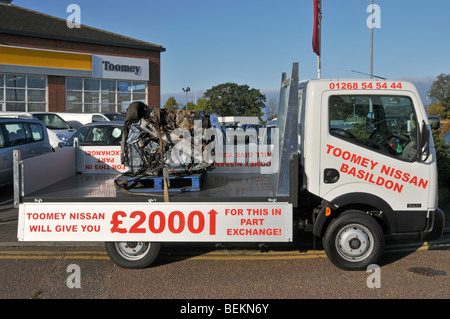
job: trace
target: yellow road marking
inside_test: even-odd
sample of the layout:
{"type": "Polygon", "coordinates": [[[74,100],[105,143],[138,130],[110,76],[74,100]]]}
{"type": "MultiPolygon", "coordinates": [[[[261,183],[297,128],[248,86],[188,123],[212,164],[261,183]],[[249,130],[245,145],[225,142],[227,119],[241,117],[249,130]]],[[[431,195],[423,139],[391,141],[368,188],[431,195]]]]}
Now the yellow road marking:
{"type": "MultiPolygon", "coordinates": [[[[308,250],[303,252],[295,251],[270,251],[266,252],[242,250],[219,250],[203,253],[198,251],[198,256],[193,252],[160,254],[159,258],[164,259],[208,260],[215,261],[224,261],[279,260],[314,259],[321,258],[328,258],[323,250],[308,250]]],[[[0,251],[0,260],[19,259],[34,259],[38,260],[53,259],[75,259],[98,260],[105,260],[109,259],[106,252],[100,251],[40,251],[0,251]]],[[[443,248],[450,247],[450,243],[444,242],[438,243],[425,243],[420,246],[416,244],[390,246],[386,248],[385,253],[394,253],[412,251],[417,251],[443,248]]]]}

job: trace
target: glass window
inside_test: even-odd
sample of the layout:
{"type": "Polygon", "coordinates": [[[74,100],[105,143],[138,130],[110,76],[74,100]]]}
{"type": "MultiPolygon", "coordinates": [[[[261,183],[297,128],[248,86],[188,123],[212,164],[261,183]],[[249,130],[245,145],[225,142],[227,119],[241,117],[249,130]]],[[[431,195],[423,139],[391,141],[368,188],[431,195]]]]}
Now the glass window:
{"type": "Polygon", "coordinates": [[[121,112],[125,111],[130,103],[134,101],[141,101],[145,103],[147,99],[146,88],[147,82],[136,81],[104,80],[72,78],[66,78],[66,112],[121,112]]]}
{"type": "Polygon", "coordinates": [[[102,122],[107,121],[103,116],[99,115],[93,115],[92,118],[92,122],[102,122]]]}
{"type": "Polygon", "coordinates": [[[133,101],[141,101],[145,103],[146,94],[138,93],[134,93],[133,96],[133,101]]]}
{"type": "Polygon", "coordinates": [[[4,148],[5,146],[5,139],[3,133],[3,132],[0,128],[0,148],[4,148]]]}
{"type": "Polygon", "coordinates": [[[69,90],[82,90],[83,88],[83,80],[78,78],[67,78],[66,81],[66,89],[69,90]]]}
{"type": "Polygon", "coordinates": [[[66,111],[68,112],[79,113],[83,112],[83,104],[81,103],[67,103],[66,106],[66,111]]]}
{"type": "Polygon", "coordinates": [[[52,129],[69,129],[70,127],[59,115],[55,114],[48,114],[44,113],[42,114],[34,114],[35,117],[44,122],[47,128],[52,129]]]}
{"type": "Polygon", "coordinates": [[[47,107],[47,76],[24,75],[4,74],[0,74],[0,101],[5,102],[5,111],[18,111],[23,112],[39,110],[45,111],[47,107]],[[36,101],[40,103],[39,105],[35,105],[36,101]]]}
{"type": "Polygon", "coordinates": [[[118,81],[118,91],[121,92],[131,92],[131,82],[127,81],[118,81]]]}
{"type": "Polygon", "coordinates": [[[115,92],[116,90],[116,81],[108,80],[102,80],[101,83],[101,90],[104,91],[111,91],[115,92]]]}
{"type": "Polygon", "coordinates": [[[27,92],[27,101],[32,102],[45,102],[46,98],[46,91],[44,90],[30,90],[30,88],[27,92]]]}
{"type": "Polygon", "coordinates": [[[417,149],[417,137],[416,118],[412,101],[409,97],[400,96],[356,95],[336,95],[329,98],[329,131],[331,135],[335,136],[371,149],[380,152],[406,160],[413,158],[417,149]]]}
{"type": "Polygon", "coordinates": [[[6,105],[6,110],[9,111],[22,112],[26,112],[26,103],[19,103],[11,102],[7,102],[6,105]]]}
{"type": "Polygon", "coordinates": [[[25,144],[27,143],[26,134],[25,128],[23,123],[5,123],[5,128],[7,133],[10,146],[15,146],[25,144]]]}
{"type": "Polygon", "coordinates": [[[45,112],[46,110],[46,104],[44,103],[28,103],[28,108],[27,106],[28,112],[37,112],[37,111],[41,112],[45,112]]]}
{"type": "Polygon", "coordinates": [[[6,89],[6,100],[9,101],[25,101],[25,94],[26,90],[24,89],[6,89]]]}
{"type": "Polygon", "coordinates": [[[129,93],[120,93],[118,96],[118,101],[119,103],[124,102],[131,102],[131,94],[129,93]]]}
{"type": "Polygon", "coordinates": [[[32,88],[45,89],[46,87],[46,77],[44,76],[27,76],[27,86],[28,88],[32,88]]]}
{"type": "Polygon", "coordinates": [[[116,110],[116,105],[114,104],[101,104],[101,112],[115,112],[116,110]]]}
{"type": "Polygon", "coordinates": [[[31,134],[33,141],[40,141],[44,139],[43,127],[42,126],[38,124],[30,123],[31,134]]]}
{"type": "Polygon", "coordinates": [[[85,79],[84,82],[84,90],[94,91],[98,91],[99,89],[99,80],[85,79]]]}
{"type": "Polygon", "coordinates": [[[97,92],[85,92],[84,95],[84,102],[87,103],[98,103],[99,101],[99,93],[97,92]]]}
{"type": "Polygon", "coordinates": [[[19,88],[25,88],[26,81],[25,80],[25,76],[23,75],[6,75],[6,87],[19,88]]]}
{"type": "Polygon", "coordinates": [[[84,112],[90,113],[94,113],[99,111],[99,104],[84,104],[84,112]]]}
{"type": "Polygon", "coordinates": [[[102,103],[115,103],[116,101],[116,94],[115,92],[113,93],[102,93],[101,98],[102,103]]]}
{"type": "Polygon", "coordinates": [[[146,89],[146,82],[133,82],[133,92],[138,92],[145,93],[146,89]]]}
{"type": "Polygon", "coordinates": [[[75,102],[82,103],[82,97],[83,93],[82,92],[78,92],[74,91],[72,92],[68,91],[66,97],[66,102],[69,103],[73,103],[75,102]]]}

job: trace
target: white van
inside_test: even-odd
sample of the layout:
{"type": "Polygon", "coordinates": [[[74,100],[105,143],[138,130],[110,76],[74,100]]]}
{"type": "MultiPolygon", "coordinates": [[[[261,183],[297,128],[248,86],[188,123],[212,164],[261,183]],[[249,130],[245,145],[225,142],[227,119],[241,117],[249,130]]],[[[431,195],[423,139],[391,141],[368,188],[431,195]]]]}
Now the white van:
{"type": "Polygon", "coordinates": [[[121,113],[110,112],[100,113],[78,113],[60,112],[56,113],[61,117],[73,127],[77,129],[83,125],[90,123],[96,122],[111,121],[124,121],[125,117],[125,114],[121,113]]]}
{"type": "Polygon", "coordinates": [[[21,150],[21,159],[24,159],[52,152],[52,148],[49,142],[47,131],[43,122],[39,120],[8,117],[0,117],[0,186],[8,185],[13,183],[13,150],[21,150]]]}
{"type": "Polygon", "coordinates": [[[19,118],[30,119],[34,118],[43,121],[46,126],[49,141],[54,150],[60,149],[59,143],[61,142],[65,143],[75,132],[76,130],[72,127],[65,121],[60,116],[53,112],[0,112],[0,117],[14,117],[19,118]]]}

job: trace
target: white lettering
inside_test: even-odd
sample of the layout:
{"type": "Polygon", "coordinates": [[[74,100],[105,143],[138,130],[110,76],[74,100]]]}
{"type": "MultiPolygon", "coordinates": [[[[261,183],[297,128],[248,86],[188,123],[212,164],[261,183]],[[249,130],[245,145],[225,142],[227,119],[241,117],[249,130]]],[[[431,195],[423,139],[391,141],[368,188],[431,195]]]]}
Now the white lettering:
{"type": "Polygon", "coordinates": [[[371,13],[367,19],[366,22],[368,28],[381,28],[381,10],[379,5],[375,4],[370,4],[365,11],[371,13]]]}
{"type": "Polygon", "coordinates": [[[81,271],[79,265],[74,264],[70,264],[67,268],[67,271],[68,273],[72,273],[67,279],[66,283],[68,288],[72,289],[75,288],[81,288],[81,271]]]}
{"type": "Polygon", "coordinates": [[[71,4],[67,7],[66,12],[69,13],[73,13],[71,14],[70,14],[66,21],[67,26],[72,29],[75,28],[81,28],[81,10],[79,5],[75,4],[71,4]]]}

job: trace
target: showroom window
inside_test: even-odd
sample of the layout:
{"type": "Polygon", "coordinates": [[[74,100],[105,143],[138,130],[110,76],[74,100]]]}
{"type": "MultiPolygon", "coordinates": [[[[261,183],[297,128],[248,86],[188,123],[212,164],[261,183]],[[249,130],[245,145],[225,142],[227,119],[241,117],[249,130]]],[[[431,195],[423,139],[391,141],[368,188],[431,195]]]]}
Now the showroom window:
{"type": "Polygon", "coordinates": [[[0,74],[0,105],[2,111],[30,112],[35,111],[46,111],[47,107],[47,77],[42,75],[29,75],[7,74],[0,74]]]}
{"type": "Polygon", "coordinates": [[[146,103],[146,82],[119,80],[105,80],[93,79],[71,78],[66,78],[66,112],[126,112],[130,102],[139,101],[146,103]]]}

